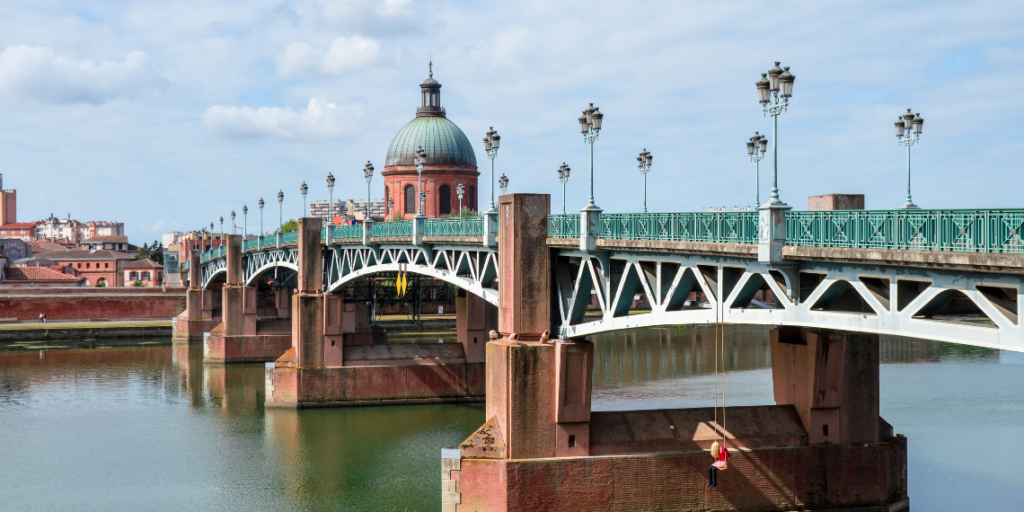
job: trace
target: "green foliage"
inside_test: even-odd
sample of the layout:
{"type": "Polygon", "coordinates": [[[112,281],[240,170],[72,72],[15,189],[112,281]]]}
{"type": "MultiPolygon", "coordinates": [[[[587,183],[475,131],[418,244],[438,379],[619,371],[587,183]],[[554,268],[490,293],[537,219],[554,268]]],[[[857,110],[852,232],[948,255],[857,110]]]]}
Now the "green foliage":
{"type": "Polygon", "coordinates": [[[134,259],[148,259],[163,266],[163,249],[161,245],[158,241],[154,240],[153,245],[145,244],[141,247],[139,252],[134,259]]]}
{"type": "Polygon", "coordinates": [[[102,281],[98,281],[95,286],[98,287],[105,287],[107,286],[106,282],[101,280],[102,281]]]}
{"type": "Polygon", "coordinates": [[[280,231],[283,232],[293,232],[298,230],[298,224],[296,219],[291,219],[286,222],[281,226],[280,231]]]}
{"type": "Polygon", "coordinates": [[[143,285],[143,283],[141,281],[137,280],[133,282],[133,286],[136,287],[142,287],[143,285]]]}
{"type": "Polygon", "coordinates": [[[462,210],[451,214],[450,217],[479,217],[479,213],[477,211],[473,210],[467,206],[463,206],[462,210]]]}

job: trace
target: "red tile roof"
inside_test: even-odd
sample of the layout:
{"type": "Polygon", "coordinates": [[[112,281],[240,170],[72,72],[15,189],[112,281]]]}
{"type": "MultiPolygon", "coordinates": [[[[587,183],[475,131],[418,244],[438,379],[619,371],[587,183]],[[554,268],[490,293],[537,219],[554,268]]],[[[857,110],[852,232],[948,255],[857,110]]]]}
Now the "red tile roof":
{"type": "Polygon", "coordinates": [[[163,266],[146,258],[141,258],[123,265],[123,269],[136,269],[141,268],[158,269],[162,269],[163,266]]]}
{"type": "Polygon", "coordinates": [[[8,224],[0,225],[0,229],[25,229],[32,228],[34,233],[34,231],[36,224],[35,222],[29,222],[25,223],[12,223],[8,224]]]}
{"type": "Polygon", "coordinates": [[[128,243],[128,237],[123,235],[106,235],[104,236],[95,236],[86,240],[82,242],[83,244],[100,243],[106,242],[109,243],[128,243]]]}
{"type": "Polygon", "coordinates": [[[67,281],[72,282],[84,280],[84,278],[71,275],[56,271],[43,267],[11,267],[6,270],[6,281],[67,281]]]}

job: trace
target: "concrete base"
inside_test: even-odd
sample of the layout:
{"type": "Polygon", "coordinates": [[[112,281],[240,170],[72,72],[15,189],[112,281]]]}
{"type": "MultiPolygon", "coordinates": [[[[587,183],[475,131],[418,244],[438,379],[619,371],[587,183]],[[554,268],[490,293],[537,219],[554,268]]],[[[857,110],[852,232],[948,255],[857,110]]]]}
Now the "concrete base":
{"type": "Polygon", "coordinates": [[[206,343],[204,362],[209,363],[237,363],[272,362],[281,357],[292,345],[291,334],[223,336],[218,328],[213,331],[206,343]]]}
{"type": "Polygon", "coordinates": [[[345,347],[346,361],[344,366],[299,368],[294,361],[294,350],[290,350],[275,363],[274,367],[267,369],[266,407],[302,408],[459,402],[478,402],[484,399],[486,371],[483,363],[466,363],[460,345],[388,345],[368,347],[345,347]],[[452,349],[459,353],[451,354],[452,349]]]}
{"type": "Polygon", "coordinates": [[[174,318],[172,325],[172,340],[180,342],[186,341],[193,342],[203,341],[204,333],[212,332],[221,322],[220,318],[207,320],[199,319],[194,320],[188,318],[185,312],[174,318]]]}
{"type": "Polygon", "coordinates": [[[509,460],[474,458],[443,460],[443,511],[483,511],[587,510],[592,511],[678,510],[737,511],[801,511],[892,512],[909,509],[906,482],[906,438],[898,435],[884,442],[855,445],[820,445],[759,448],[734,448],[728,469],[719,473],[717,489],[706,489],[707,472],[712,459],[706,450],[603,456],[509,460]]]}

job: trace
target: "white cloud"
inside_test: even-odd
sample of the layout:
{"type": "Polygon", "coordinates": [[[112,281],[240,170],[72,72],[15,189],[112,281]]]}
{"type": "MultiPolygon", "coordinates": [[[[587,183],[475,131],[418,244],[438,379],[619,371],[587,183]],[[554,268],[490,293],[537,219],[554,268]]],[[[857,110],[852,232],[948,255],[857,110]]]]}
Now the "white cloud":
{"type": "Polygon", "coordinates": [[[380,55],[380,45],[377,41],[356,35],[349,37],[342,37],[334,40],[326,53],[319,52],[306,43],[300,42],[292,42],[275,60],[278,75],[282,77],[309,75],[340,75],[344,72],[361,68],[374,63],[380,55]]]}
{"type": "Polygon", "coordinates": [[[323,17],[331,24],[339,28],[356,29],[362,32],[379,33],[395,33],[401,31],[417,30],[417,17],[420,22],[426,21],[417,16],[412,0],[318,0],[317,3],[322,10],[323,17]]]}
{"type": "Polygon", "coordinates": [[[339,137],[353,132],[361,116],[361,110],[355,107],[340,107],[321,98],[311,98],[305,110],[296,111],[289,107],[260,107],[212,106],[202,115],[202,122],[209,132],[218,137],[243,139],[318,140],[325,140],[339,137]]]}
{"type": "Polygon", "coordinates": [[[10,45],[0,55],[0,96],[16,100],[29,100],[50,103],[83,103],[100,104],[121,96],[127,96],[160,87],[163,81],[158,71],[152,65],[146,53],[135,51],[128,54],[123,62],[83,60],[64,55],[56,55],[51,48],[22,45],[10,45]]]}

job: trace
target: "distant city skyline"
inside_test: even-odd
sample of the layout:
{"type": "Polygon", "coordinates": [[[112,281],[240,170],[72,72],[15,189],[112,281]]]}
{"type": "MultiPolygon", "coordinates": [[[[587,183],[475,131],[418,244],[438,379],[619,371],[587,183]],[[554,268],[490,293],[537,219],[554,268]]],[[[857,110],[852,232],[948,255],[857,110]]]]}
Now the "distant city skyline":
{"type": "MultiPolygon", "coordinates": [[[[483,156],[482,137],[491,125],[504,136],[496,174],[508,174],[511,192],[551,193],[553,208],[561,202],[557,168],[564,161],[575,171],[567,186],[567,210],[578,210],[586,204],[588,153],[575,120],[590,101],[607,116],[595,149],[596,203],[607,211],[642,211],[642,178],[635,165],[636,153],[645,148],[658,156],[647,179],[649,211],[698,211],[709,206],[753,206],[753,169],[743,146],[751,132],[770,133],[770,118],[763,117],[753,82],[778,59],[798,76],[788,112],[779,119],[779,185],[782,201],[805,210],[808,196],[832,193],[864,194],[867,209],[898,208],[905,197],[905,152],[893,137],[892,122],[909,107],[927,118],[925,133],[914,149],[914,202],[924,208],[1018,207],[1024,176],[1015,171],[1024,106],[1018,90],[1024,74],[1024,6],[1005,2],[898,4],[879,1],[837,4],[719,2],[709,6],[662,2],[638,4],[511,3],[303,0],[288,3],[229,0],[212,5],[196,0],[162,3],[114,2],[87,6],[66,0],[44,4],[15,0],[0,5],[0,101],[0,150],[6,187],[19,189],[18,220],[43,219],[53,212],[88,212],[88,218],[128,219],[132,240],[154,240],[166,232],[196,230],[230,214],[248,205],[250,232],[258,223],[257,201],[266,200],[265,224],[276,223],[278,190],[284,191],[283,218],[302,215],[301,182],[309,183],[309,198],[327,199],[326,174],[337,177],[334,198],[366,197],[362,168],[367,160],[382,169],[389,143],[420,101],[416,90],[432,58],[448,112],[483,156]]],[[[767,197],[771,165],[761,164],[761,197],[767,197]]],[[[376,176],[371,195],[383,197],[384,180],[376,176]]],[[[478,194],[491,195],[484,171],[478,194]]]]}

